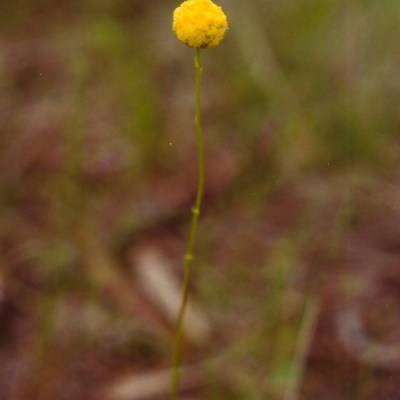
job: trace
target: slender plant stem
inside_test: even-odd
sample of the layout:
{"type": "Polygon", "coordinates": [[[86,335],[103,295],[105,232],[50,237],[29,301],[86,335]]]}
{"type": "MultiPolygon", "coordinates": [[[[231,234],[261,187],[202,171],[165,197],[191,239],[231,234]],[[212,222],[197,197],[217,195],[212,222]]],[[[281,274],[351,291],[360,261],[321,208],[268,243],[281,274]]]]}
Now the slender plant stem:
{"type": "Polygon", "coordinates": [[[184,272],[182,290],[182,297],[181,304],[177,319],[175,345],[171,380],[170,395],[169,400],[176,400],[178,395],[181,373],[181,366],[183,347],[183,332],[184,318],[187,305],[188,297],[190,274],[193,257],[193,249],[195,240],[196,232],[202,201],[204,184],[205,168],[201,121],[201,80],[202,68],[200,62],[200,49],[196,47],[195,60],[195,68],[196,72],[195,85],[195,97],[196,101],[195,116],[196,139],[198,155],[198,182],[197,193],[194,207],[191,210],[192,214],[186,250],[184,258],[184,272]]]}

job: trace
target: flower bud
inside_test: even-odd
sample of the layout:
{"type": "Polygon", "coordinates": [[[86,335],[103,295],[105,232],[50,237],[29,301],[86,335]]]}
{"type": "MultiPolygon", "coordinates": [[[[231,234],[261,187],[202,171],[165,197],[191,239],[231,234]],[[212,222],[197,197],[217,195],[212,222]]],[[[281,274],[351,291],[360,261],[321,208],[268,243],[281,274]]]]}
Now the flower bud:
{"type": "Polygon", "coordinates": [[[226,16],[220,7],[216,5],[210,0],[185,0],[180,6],[176,8],[173,14],[173,24],[172,29],[179,40],[190,47],[197,48],[209,48],[217,46],[223,38],[228,27],[226,16]]]}

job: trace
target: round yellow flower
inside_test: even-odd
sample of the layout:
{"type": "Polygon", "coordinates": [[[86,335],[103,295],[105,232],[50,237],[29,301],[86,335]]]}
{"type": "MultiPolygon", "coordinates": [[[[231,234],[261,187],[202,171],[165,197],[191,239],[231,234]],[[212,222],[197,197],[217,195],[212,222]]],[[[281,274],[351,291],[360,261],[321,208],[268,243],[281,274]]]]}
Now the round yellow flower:
{"type": "Polygon", "coordinates": [[[226,17],[220,6],[215,5],[211,0],[185,0],[180,6],[176,8],[173,14],[173,24],[172,29],[179,40],[190,47],[197,48],[209,48],[217,46],[224,36],[228,26],[226,17]]]}

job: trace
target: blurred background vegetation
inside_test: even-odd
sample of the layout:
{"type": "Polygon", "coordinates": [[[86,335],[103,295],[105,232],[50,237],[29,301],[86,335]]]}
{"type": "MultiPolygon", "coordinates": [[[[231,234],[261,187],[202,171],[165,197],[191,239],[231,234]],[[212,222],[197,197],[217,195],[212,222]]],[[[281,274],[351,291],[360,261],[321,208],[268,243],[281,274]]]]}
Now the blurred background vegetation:
{"type": "MultiPolygon", "coordinates": [[[[335,315],[349,304],[367,304],[370,311],[363,314],[371,337],[381,342],[387,340],[381,333],[398,332],[398,301],[373,290],[383,278],[398,283],[396,260],[400,246],[399,181],[400,81],[400,2],[393,0],[250,0],[246,2],[219,0],[230,22],[225,40],[215,49],[203,51],[203,123],[208,171],[205,208],[199,230],[192,292],[211,322],[213,332],[199,343],[188,343],[185,363],[202,363],[201,382],[189,391],[192,399],[398,399],[399,377],[389,366],[387,374],[347,350],[336,333],[335,315]],[[392,312],[372,308],[389,304],[392,312]]],[[[196,185],[195,144],[193,130],[194,88],[193,51],[176,40],[171,30],[172,10],[180,3],[172,1],[107,0],[71,1],[55,0],[5,1],[0,14],[0,246],[0,327],[0,399],[97,399],[104,395],[98,385],[109,384],[129,373],[151,372],[170,366],[173,325],[143,293],[132,260],[144,245],[161,252],[179,278],[188,219],[196,185]]]]}

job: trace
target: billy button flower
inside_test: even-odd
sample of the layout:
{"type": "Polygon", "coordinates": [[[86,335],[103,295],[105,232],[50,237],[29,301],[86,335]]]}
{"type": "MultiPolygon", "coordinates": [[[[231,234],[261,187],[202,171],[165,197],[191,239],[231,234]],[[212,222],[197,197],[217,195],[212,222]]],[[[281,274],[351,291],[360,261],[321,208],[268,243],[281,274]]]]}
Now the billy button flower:
{"type": "Polygon", "coordinates": [[[188,0],[183,2],[180,6],[176,8],[173,14],[173,25],[172,29],[179,40],[190,47],[206,49],[217,46],[223,38],[228,27],[226,16],[220,7],[216,5],[210,0],[188,0]]]}
{"type": "Polygon", "coordinates": [[[183,347],[183,324],[188,301],[189,283],[192,263],[196,232],[201,209],[205,176],[205,166],[202,133],[201,114],[201,81],[202,69],[200,61],[201,49],[207,49],[217,46],[224,36],[228,26],[226,16],[220,7],[215,5],[211,0],[186,0],[174,11],[172,29],[179,40],[190,47],[195,48],[195,126],[198,155],[198,183],[195,203],[192,209],[192,215],[184,260],[184,271],[182,287],[182,298],[176,321],[176,331],[169,400],[177,400],[181,374],[181,366],[183,347]]]}

